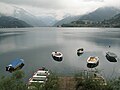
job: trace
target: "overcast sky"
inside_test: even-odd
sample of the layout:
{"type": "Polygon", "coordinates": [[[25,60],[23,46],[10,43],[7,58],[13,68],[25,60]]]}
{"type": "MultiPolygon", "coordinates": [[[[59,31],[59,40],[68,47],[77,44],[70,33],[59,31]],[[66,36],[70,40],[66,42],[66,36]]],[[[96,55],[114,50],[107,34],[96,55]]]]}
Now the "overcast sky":
{"type": "MultiPolygon", "coordinates": [[[[0,12],[4,7],[4,5],[15,6],[22,8],[37,16],[41,16],[46,15],[47,17],[47,15],[56,17],[57,19],[61,19],[63,17],[70,15],[82,15],[82,14],[90,12],[98,8],[99,7],[107,6],[111,6],[120,7],[120,0],[0,0],[0,12]]],[[[10,10],[7,11],[10,12],[10,10]]]]}

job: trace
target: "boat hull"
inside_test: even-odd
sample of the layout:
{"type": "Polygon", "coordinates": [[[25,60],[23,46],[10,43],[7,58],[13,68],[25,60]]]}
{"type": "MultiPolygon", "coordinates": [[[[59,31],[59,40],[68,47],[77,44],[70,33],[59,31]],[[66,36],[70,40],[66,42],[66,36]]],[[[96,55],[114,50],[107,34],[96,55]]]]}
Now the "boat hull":
{"type": "Polygon", "coordinates": [[[55,61],[60,61],[58,62],[62,61],[63,57],[57,57],[52,55],[52,56],[55,61]]]}
{"type": "Polygon", "coordinates": [[[83,52],[77,52],[78,57],[79,56],[83,54],[83,52]]]}
{"type": "Polygon", "coordinates": [[[94,68],[98,66],[99,64],[99,62],[95,63],[87,63],[87,67],[90,68],[94,68]]]}
{"type": "Polygon", "coordinates": [[[117,62],[116,58],[108,55],[107,53],[106,55],[106,59],[111,62],[117,62]]]}
{"type": "Polygon", "coordinates": [[[13,72],[17,70],[23,69],[22,68],[24,65],[24,63],[21,64],[15,68],[11,66],[7,66],[6,69],[6,71],[8,71],[12,73],[13,72]]]}
{"type": "Polygon", "coordinates": [[[48,77],[50,74],[48,70],[42,69],[44,70],[40,69],[39,70],[35,72],[33,76],[29,79],[29,85],[33,83],[45,83],[47,81],[48,77]]]}
{"type": "Polygon", "coordinates": [[[58,62],[62,61],[63,57],[63,54],[60,52],[52,52],[52,58],[56,61],[60,61],[58,62]]]}
{"type": "Polygon", "coordinates": [[[85,49],[81,48],[77,50],[77,55],[79,56],[83,54],[85,52],[83,50],[85,49]]]}
{"type": "Polygon", "coordinates": [[[99,62],[99,58],[98,57],[90,56],[87,60],[87,67],[90,68],[94,68],[98,66],[99,62]]]}

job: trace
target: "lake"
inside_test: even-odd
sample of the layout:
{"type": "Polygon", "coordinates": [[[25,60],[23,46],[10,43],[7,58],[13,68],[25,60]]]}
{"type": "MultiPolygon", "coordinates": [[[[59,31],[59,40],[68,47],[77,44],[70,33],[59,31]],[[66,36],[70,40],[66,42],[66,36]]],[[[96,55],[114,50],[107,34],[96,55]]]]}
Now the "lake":
{"type": "Polygon", "coordinates": [[[87,65],[86,61],[89,56],[98,56],[100,61],[99,60],[99,65],[95,68],[101,71],[104,76],[108,77],[112,77],[119,76],[120,72],[120,62],[118,58],[118,62],[114,63],[107,60],[105,56],[105,52],[109,51],[114,52],[120,59],[120,28],[65,28],[45,27],[40,27],[38,28],[10,28],[0,29],[0,75],[9,75],[10,73],[5,71],[5,67],[14,59],[20,57],[18,58],[23,58],[25,61],[25,65],[22,69],[26,74],[29,78],[33,73],[33,72],[43,66],[55,73],[62,75],[72,75],[73,73],[77,73],[81,71],[82,70],[92,70],[88,68],[87,69],[87,65]],[[52,51],[59,51],[63,53],[63,60],[62,62],[58,62],[54,60],[51,56],[52,51]],[[84,48],[84,54],[80,56],[77,56],[77,52],[75,51],[80,48],[84,48]]]}

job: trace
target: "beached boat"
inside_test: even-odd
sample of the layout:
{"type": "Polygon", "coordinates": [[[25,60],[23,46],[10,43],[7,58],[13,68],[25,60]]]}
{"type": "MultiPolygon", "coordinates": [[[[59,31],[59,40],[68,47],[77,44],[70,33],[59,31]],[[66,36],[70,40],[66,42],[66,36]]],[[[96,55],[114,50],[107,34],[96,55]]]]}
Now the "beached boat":
{"type": "Polygon", "coordinates": [[[106,55],[107,60],[111,62],[117,62],[117,55],[116,54],[111,52],[107,52],[106,55]]]}
{"type": "Polygon", "coordinates": [[[6,67],[6,71],[13,72],[13,71],[21,69],[24,65],[24,60],[19,58],[18,58],[14,60],[6,67]]]}
{"type": "Polygon", "coordinates": [[[77,50],[77,55],[79,56],[84,53],[84,49],[82,48],[81,48],[77,50]]]}
{"type": "Polygon", "coordinates": [[[62,61],[63,57],[63,54],[60,52],[52,52],[52,56],[54,60],[58,61],[62,61]]]}
{"type": "Polygon", "coordinates": [[[35,72],[31,78],[29,80],[29,84],[33,83],[37,83],[35,82],[40,83],[45,83],[47,81],[48,77],[50,74],[48,70],[47,70],[43,67],[41,68],[35,72]]]}
{"type": "Polygon", "coordinates": [[[98,57],[90,56],[87,60],[87,67],[89,68],[93,68],[97,66],[98,66],[99,62],[99,58],[98,57]]]}

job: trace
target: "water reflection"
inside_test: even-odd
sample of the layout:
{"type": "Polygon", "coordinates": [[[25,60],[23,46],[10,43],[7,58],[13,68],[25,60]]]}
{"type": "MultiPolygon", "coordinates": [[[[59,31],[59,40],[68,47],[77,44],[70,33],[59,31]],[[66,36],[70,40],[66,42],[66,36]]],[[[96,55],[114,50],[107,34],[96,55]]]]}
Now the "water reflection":
{"type": "Polygon", "coordinates": [[[81,70],[90,70],[87,67],[86,61],[89,56],[98,56],[100,60],[99,59],[99,64],[96,68],[100,70],[104,70],[105,76],[119,76],[120,70],[119,61],[116,63],[112,63],[105,59],[105,52],[107,51],[111,51],[115,53],[119,58],[120,39],[119,35],[120,31],[117,29],[108,29],[80,28],[30,28],[22,29],[22,31],[24,32],[19,32],[21,29],[17,29],[15,33],[18,33],[16,32],[22,33],[20,34],[15,34],[3,36],[0,36],[0,73],[7,74],[8,74],[4,69],[7,64],[12,60],[15,58],[19,57],[24,59],[25,61],[25,66],[23,69],[29,77],[37,68],[43,67],[43,66],[53,71],[54,72],[61,74],[65,74],[70,75],[75,72],[79,72],[81,70]],[[64,57],[62,62],[55,62],[51,56],[51,52],[53,52],[54,51],[58,51],[62,52],[64,57]],[[81,56],[77,56],[76,52],[78,48],[80,48],[82,47],[84,48],[84,52],[81,56]],[[108,46],[110,45],[111,47],[108,46]]]}

